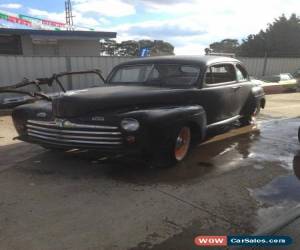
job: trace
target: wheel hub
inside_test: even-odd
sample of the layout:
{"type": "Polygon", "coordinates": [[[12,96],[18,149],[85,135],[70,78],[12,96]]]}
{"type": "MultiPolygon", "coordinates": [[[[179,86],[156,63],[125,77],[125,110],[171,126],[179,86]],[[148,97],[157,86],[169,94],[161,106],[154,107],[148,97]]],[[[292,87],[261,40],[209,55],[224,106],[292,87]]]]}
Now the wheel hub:
{"type": "Polygon", "coordinates": [[[175,156],[176,160],[181,161],[186,155],[189,149],[190,144],[191,136],[190,128],[186,127],[185,127],[181,129],[176,139],[175,152],[175,156]]]}

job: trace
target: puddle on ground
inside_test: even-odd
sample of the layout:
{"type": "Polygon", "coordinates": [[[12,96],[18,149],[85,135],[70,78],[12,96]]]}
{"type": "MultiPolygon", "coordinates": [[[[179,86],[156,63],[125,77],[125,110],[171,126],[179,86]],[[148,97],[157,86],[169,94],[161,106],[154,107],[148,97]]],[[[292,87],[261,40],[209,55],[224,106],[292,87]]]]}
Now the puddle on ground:
{"type": "MultiPolygon", "coordinates": [[[[74,150],[67,153],[55,153],[47,152],[35,159],[43,162],[43,168],[46,164],[45,173],[48,174],[50,169],[56,173],[66,174],[68,171],[73,177],[74,173],[79,176],[84,177],[84,175],[98,177],[106,176],[115,180],[130,183],[137,185],[161,184],[180,185],[189,185],[194,183],[194,181],[204,181],[212,176],[224,173],[245,166],[253,166],[257,171],[278,161],[283,168],[291,169],[294,144],[283,144],[280,140],[276,140],[278,132],[275,128],[283,124],[275,122],[267,124],[267,128],[260,128],[254,125],[238,128],[227,128],[227,132],[219,131],[220,134],[213,136],[207,141],[193,149],[185,161],[172,168],[161,169],[151,168],[146,165],[144,161],[123,157],[120,155],[112,159],[107,159],[104,155],[100,155],[92,151],[79,151],[74,150]]],[[[284,124],[290,129],[287,134],[294,133],[294,120],[284,124]]],[[[43,173],[40,169],[36,174],[43,173]]],[[[290,136],[285,134],[285,138],[290,136]]]]}
{"type": "Polygon", "coordinates": [[[105,172],[108,176],[117,180],[143,185],[144,184],[154,184],[158,183],[169,184],[178,184],[190,185],[194,183],[193,180],[204,180],[212,175],[220,174],[234,169],[243,166],[243,160],[248,158],[251,153],[250,150],[252,143],[257,139],[259,132],[256,127],[249,126],[246,130],[242,127],[243,135],[239,135],[239,129],[236,129],[225,134],[217,140],[214,138],[211,142],[200,145],[193,149],[191,153],[184,162],[172,168],[160,169],[142,167],[135,164],[108,166],[105,172]],[[228,133],[231,136],[228,138],[228,133]]]}
{"type": "Polygon", "coordinates": [[[226,128],[227,132],[219,131],[207,141],[193,149],[185,161],[172,168],[160,169],[150,168],[141,160],[127,158],[120,155],[111,159],[92,151],[81,151],[75,150],[65,153],[60,153],[46,152],[34,158],[32,166],[27,167],[23,170],[32,172],[36,169],[35,174],[45,175],[58,174],[82,178],[86,177],[99,178],[107,177],[112,179],[137,185],[161,184],[176,185],[189,185],[195,182],[204,181],[208,178],[239,168],[251,166],[258,171],[276,164],[288,170],[292,169],[292,160],[295,153],[295,147],[298,148],[298,143],[294,135],[297,131],[299,119],[291,119],[287,121],[277,121],[262,123],[261,126],[254,125],[237,128],[236,127],[226,128]],[[285,127],[284,131],[278,132],[278,128],[285,127]],[[287,138],[291,139],[289,143],[283,143],[287,138]],[[33,163],[39,160],[42,164],[33,163]]]}
{"type": "Polygon", "coordinates": [[[213,175],[220,174],[240,167],[246,164],[244,160],[250,157],[253,143],[259,138],[259,129],[254,125],[246,127],[231,129],[226,133],[212,136],[211,139],[193,149],[185,161],[171,168],[152,168],[146,165],[146,163],[140,160],[123,157],[120,155],[111,159],[92,151],[87,151],[73,150],[65,153],[53,152],[48,151],[30,160],[32,164],[26,164],[26,167],[21,167],[18,169],[38,175],[50,175],[57,174],[81,178],[88,177],[98,178],[108,177],[120,181],[130,183],[137,185],[166,184],[178,185],[182,184],[187,185],[194,184],[193,180],[197,181],[206,179],[213,175]]]}
{"type": "MultiPolygon", "coordinates": [[[[290,174],[282,176],[278,176],[266,185],[260,188],[250,190],[250,194],[261,204],[261,208],[257,212],[258,217],[258,221],[263,221],[264,224],[271,223],[274,219],[283,214],[296,207],[300,205],[300,151],[297,152],[292,161],[293,171],[289,171],[290,174]]],[[[258,227],[263,224],[259,223],[258,227]]]]}

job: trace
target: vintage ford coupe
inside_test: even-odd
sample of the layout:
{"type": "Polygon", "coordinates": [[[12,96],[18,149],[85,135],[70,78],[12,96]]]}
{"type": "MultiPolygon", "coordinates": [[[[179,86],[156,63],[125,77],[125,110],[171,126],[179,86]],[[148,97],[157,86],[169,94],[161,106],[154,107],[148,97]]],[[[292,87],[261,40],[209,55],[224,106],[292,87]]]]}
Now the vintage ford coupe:
{"type": "Polygon", "coordinates": [[[117,65],[108,76],[102,86],[74,91],[69,91],[58,97],[38,101],[15,108],[12,115],[14,123],[19,135],[18,139],[28,142],[38,144],[49,149],[94,149],[109,154],[130,153],[139,154],[159,165],[170,165],[183,160],[194,143],[205,139],[208,130],[220,126],[237,121],[243,124],[249,124],[254,116],[265,106],[265,99],[263,89],[251,81],[247,72],[241,62],[233,58],[209,56],[196,57],[168,56],[136,59],[117,65]]]}

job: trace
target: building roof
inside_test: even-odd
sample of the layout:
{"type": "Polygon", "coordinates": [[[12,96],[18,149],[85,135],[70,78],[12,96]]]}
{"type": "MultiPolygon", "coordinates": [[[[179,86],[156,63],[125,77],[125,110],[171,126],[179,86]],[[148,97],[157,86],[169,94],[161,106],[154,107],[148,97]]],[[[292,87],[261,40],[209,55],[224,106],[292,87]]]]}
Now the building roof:
{"type": "Polygon", "coordinates": [[[159,56],[155,57],[150,57],[142,58],[131,60],[127,62],[121,63],[128,65],[128,64],[145,63],[182,63],[193,64],[210,65],[215,63],[226,62],[239,62],[238,60],[230,57],[216,56],[159,56]]]}
{"type": "Polygon", "coordinates": [[[66,39],[83,40],[87,39],[88,40],[92,39],[111,38],[116,38],[117,33],[115,32],[90,31],[63,31],[43,30],[21,29],[16,29],[0,28],[0,36],[1,34],[18,35],[26,35],[40,37],[44,37],[58,39],[66,39]]]}

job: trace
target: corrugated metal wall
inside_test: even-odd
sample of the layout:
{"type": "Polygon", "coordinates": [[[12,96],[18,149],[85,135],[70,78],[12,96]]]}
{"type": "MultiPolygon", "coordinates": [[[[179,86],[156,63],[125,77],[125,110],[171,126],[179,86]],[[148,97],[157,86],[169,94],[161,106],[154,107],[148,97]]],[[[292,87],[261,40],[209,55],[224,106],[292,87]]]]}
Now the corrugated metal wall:
{"type": "Polygon", "coordinates": [[[19,82],[25,77],[29,79],[34,79],[38,77],[42,77],[51,76],[55,72],[60,72],[66,70],[66,59],[63,57],[34,57],[12,56],[0,56],[0,86],[19,82]]]}
{"type": "Polygon", "coordinates": [[[243,62],[247,69],[248,73],[252,76],[259,77],[263,75],[264,65],[265,58],[255,58],[241,57],[237,59],[243,62]]]}
{"type": "Polygon", "coordinates": [[[244,63],[247,68],[248,71],[251,76],[260,77],[263,75],[270,75],[282,73],[293,73],[298,69],[300,68],[300,58],[259,58],[239,57],[241,58],[236,58],[238,59],[244,63]]]}
{"type": "MultiPolygon", "coordinates": [[[[25,77],[29,79],[35,79],[41,77],[48,77],[55,73],[67,71],[75,71],[93,69],[101,69],[103,73],[104,77],[106,77],[111,69],[116,65],[122,62],[130,60],[130,57],[39,57],[9,56],[0,56],[0,86],[12,84],[19,82],[25,77]]],[[[296,69],[300,68],[300,58],[252,58],[240,57],[242,58],[237,58],[243,62],[252,76],[261,77],[265,71],[265,75],[275,74],[288,72],[293,73],[296,69]]],[[[78,77],[72,77],[72,89],[79,89],[92,86],[99,82],[97,77],[90,75],[78,77]]],[[[69,80],[69,78],[62,81],[67,88],[69,80]]],[[[57,87],[50,89],[45,89],[45,91],[56,91],[57,87]]],[[[1,95],[0,99],[3,99],[3,95],[1,95]]]]}
{"type": "MultiPolygon", "coordinates": [[[[33,80],[37,78],[50,77],[53,73],[57,73],[69,71],[76,71],[96,69],[101,69],[105,78],[111,69],[116,65],[122,62],[132,59],[128,57],[41,57],[35,56],[31,57],[17,56],[0,56],[0,86],[15,84],[26,78],[33,80]]],[[[100,80],[98,76],[94,74],[89,75],[73,76],[71,80],[72,89],[81,89],[99,84],[100,80]]],[[[42,88],[44,92],[55,92],[59,90],[56,84],[51,88],[44,86],[42,88]]],[[[70,85],[70,78],[65,77],[60,79],[67,90],[70,85]]],[[[0,105],[4,98],[15,96],[17,94],[0,94],[0,105]]]]}
{"type": "Polygon", "coordinates": [[[119,63],[129,60],[131,59],[127,57],[58,57],[34,57],[12,56],[0,56],[0,86],[16,83],[21,81],[25,77],[29,79],[32,79],[51,76],[54,73],[64,72],[69,70],[74,71],[92,69],[101,69],[105,77],[112,68],[119,63]],[[68,69],[68,64],[70,64],[70,69],[68,69]],[[70,63],[67,61],[70,60],[70,63]]]}
{"type": "Polygon", "coordinates": [[[269,75],[281,73],[293,73],[298,69],[300,68],[300,58],[268,58],[267,62],[266,73],[265,75],[269,75]]]}

